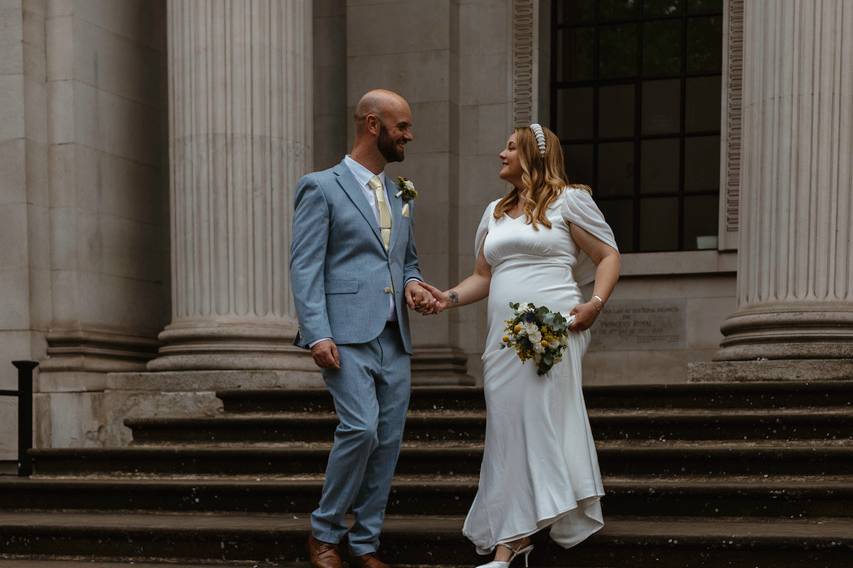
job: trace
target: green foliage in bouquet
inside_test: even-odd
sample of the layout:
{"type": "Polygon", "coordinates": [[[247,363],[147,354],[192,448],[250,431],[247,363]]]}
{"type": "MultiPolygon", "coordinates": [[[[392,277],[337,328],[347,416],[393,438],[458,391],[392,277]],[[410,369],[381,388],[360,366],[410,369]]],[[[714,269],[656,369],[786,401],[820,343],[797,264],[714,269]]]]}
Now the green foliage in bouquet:
{"type": "Polygon", "coordinates": [[[559,312],[553,312],[543,305],[538,307],[530,303],[509,303],[514,312],[514,317],[506,321],[505,334],[502,339],[501,349],[506,348],[514,348],[522,362],[532,359],[537,364],[537,374],[542,375],[548,373],[553,366],[562,360],[562,356],[567,346],[570,322],[559,312]]]}

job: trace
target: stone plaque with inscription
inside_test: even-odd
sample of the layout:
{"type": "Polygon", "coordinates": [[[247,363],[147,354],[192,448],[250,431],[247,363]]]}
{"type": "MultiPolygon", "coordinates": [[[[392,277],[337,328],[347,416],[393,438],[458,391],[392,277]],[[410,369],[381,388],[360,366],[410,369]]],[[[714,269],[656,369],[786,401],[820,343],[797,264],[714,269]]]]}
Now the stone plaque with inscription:
{"type": "Polygon", "coordinates": [[[589,350],[603,351],[680,349],[685,347],[686,327],[686,300],[610,300],[592,328],[592,343],[589,350]]]}

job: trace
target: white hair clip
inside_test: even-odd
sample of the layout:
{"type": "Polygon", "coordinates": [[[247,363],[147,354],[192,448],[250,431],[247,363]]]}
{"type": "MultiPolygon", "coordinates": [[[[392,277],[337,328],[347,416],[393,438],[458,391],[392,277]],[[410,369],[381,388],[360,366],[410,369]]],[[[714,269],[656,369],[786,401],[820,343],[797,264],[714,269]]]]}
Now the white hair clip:
{"type": "Polygon", "coordinates": [[[540,156],[544,157],[546,152],[546,142],[545,135],[543,129],[541,125],[537,123],[532,123],[529,127],[533,132],[537,142],[537,145],[539,150],[540,156]]]}

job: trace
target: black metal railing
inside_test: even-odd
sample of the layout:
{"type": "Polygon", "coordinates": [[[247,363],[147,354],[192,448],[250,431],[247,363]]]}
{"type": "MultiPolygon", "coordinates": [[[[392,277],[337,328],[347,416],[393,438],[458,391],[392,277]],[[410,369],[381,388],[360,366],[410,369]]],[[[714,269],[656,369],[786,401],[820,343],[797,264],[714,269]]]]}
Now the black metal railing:
{"type": "Polygon", "coordinates": [[[33,445],[33,370],[38,366],[38,362],[22,360],[11,362],[18,370],[18,390],[0,390],[0,397],[9,396],[18,398],[18,453],[17,472],[19,476],[29,476],[32,472],[32,464],[29,452],[33,445]]]}

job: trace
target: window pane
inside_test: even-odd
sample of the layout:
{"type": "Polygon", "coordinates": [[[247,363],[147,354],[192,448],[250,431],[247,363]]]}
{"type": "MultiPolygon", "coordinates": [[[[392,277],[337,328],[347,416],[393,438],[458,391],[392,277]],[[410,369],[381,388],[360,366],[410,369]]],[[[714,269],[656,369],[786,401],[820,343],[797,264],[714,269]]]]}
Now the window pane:
{"type": "Polygon", "coordinates": [[[645,0],[644,5],[644,12],[646,16],[668,16],[681,14],[681,0],[645,0]]]}
{"type": "Polygon", "coordinates": [[[688,19],[687,40],[687,48],[688,54],[687,71],[691,73],[712,72],[721,72],[722,66],[722,17],[703,17],[701,18],[692,18],[688,19]]]}
{"type": "Polygon", "coordinates": [[[637,40],[638,36],[637,25],[630,25],[600,27],[599,36],[600,41],[599,50],[599,78],[611,78],[637,75],[637,40]]]}
{"type": "Polygon", "coordinates": [[[594,20],[595,10],[595,0],[555,0],[557,3],[557,19],[558,23],[575,24],[594,20]]]}
{"type": "Polygon", "coordinates": [[[634,230],[633,213],[633,200],[610,200],[597,202],[597,204],[604,215],[605,219],[612,229],[618,246],[622,253],[635,251],[635,245],[633,241],[634,230]]]}
{"type": "Polygon", "coordinates": [[[564,155],[568,179],[570,183],[582,183],[590,186],[594,186],[593,145],[590,144],[586,145],[569,145],[564,147],[564,155]]]}
{"type": "Polygon", "coordinates": [[[640,211],[640,251],[665,251],[678,249],[678,198],[647,198],[641,200],[640,211]]]}
{"type": "Polygon", "coordinates": [[[557,31],[557,81],[571,81],[592,80],[594,67],[593,62],[594,28],[579,28],[577,29],[563,29],[557,31]]]}
{"type": "Polygon", "coordinates": [[[706,191],[718,191],[720,176],[720,136],[711,136],[707,137],[685,138],[685,191],[689,192],[706,191]]]}
{"type": "Polygon", "coordinates": [[[677,193],[679,181],[679,138],[672,139],[648,140],[642,142],[642,166],[641,193],[677,193]]]}
{"type": "Polygon", "coordinates": [[[600,0],[600,11],[601,19],[606,20],[620,20],[636,18],[639,14],[639,0],[600,0]]]}
{"type": "Polygon", "coordinates": [[[688,0],[688,12],[692,14],[696,13],[713,12],[721,13],[723,10],[723,0],[688,0]]]}
{"type": "Polygon", "coordinates": [[[599,137],[613,137],[634,136],[634,85],[620,85],[609,87],[600,87],[599,92],[599,137]]]}
{"type": "Polygon", "coordinates": [[[665,21],[663,22],[650,22],[646,24],[643,33],[644,42],[643,63],[643,75],[678,75],[681,70],[681,46],[682,26],[681,21],[665,21]]]}
{"type": "Polygon", "coordinates": [[[592,138],[593,133],[593,88],[577,88],[575,89],[562,89],[557,92],[557,107],[558,121],[556,134],[563,140],[592,138]]]}
{"type": "Polygon", "coordinates": [[[634,169],[634,144],[630,142],[623,142],[619,143],[604,143],[599,145],[598,180],[598,185],[596,189],[601,196],[622,195],[631,195],[633,191],[634,169]]]}
{"type": "Polygon", "coordinates": [[[712,196],[693,196],[685,198],[684,211],[684,246],[685,250],[708,249],[717,248],[718,222],[719,195],[712,196]]]}
{"type": "Polygon", "coordinates": [[[721,131],[721,80],[719,76],[687,79],[686,108],[686,132],[709,131],[721,131]]]}
{"type": "Polygon", "coordinates": [[[667,80],[665,81],[655,81],[643,82],[642,122],[643,126],[642,130],[643,134],[679,133],[680,119],[680,80],[667,80]]]}

